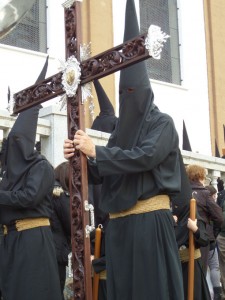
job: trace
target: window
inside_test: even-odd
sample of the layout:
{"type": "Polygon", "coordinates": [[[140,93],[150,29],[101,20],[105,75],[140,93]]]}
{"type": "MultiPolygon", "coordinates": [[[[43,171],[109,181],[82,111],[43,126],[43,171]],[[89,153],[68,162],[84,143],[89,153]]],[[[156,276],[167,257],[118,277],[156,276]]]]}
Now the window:
{"type": "Polygon", "coordinates": [[[170,36],[170,37],[164,45],[160,61],[152,59],[147,60],[147,65],[149,76],[150,78],[166,82],[181,85],[180,64],[179,45],[178,30],[177,7],[177,0],[140,0],[140,25],[141,33],[147,32],[148,29],[151,24],[161,27],[161,30],[170,36]]]}
{"type": "Polygon", "coordinates": [[[0,41],[3,44],[36,51],[47,53],[47,41],[46,8],[46,0],[37,0],[34,4],[30,11],[28,11],[24,17],[16,27],[5,37],[0,41]]]}

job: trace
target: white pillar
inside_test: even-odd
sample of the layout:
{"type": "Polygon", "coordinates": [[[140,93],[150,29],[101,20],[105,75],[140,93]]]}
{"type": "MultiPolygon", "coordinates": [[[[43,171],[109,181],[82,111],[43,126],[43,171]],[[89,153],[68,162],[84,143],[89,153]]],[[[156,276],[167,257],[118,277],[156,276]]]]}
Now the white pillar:
{"type": "Polygon", "coordinates": [[[49,137],[45,137],[41,135],[41,144],[42,154],[49,160],[51,164],[55,167],[59,164],[65,160],[63,156],[63,141],[68,137],[67,130],[67,114],[65,110],[61,111],[58,105],[54,105],[45,107],[40,110],[39,117],[50,121],[51,129],[49,137]]]}

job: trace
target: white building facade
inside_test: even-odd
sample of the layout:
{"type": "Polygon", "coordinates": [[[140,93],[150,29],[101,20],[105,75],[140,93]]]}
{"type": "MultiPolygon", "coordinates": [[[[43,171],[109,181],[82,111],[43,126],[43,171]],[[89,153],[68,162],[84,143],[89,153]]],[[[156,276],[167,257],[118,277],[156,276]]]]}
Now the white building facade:
{"type": "MultiPolygon", "coordinates": [[[[155,103],[161,111],[168,113],[173,117],[180,139],[180,147],[182,150],[182,133],[183,119],[185,122],[193,152],[197,153],[201,156],[214,160],[211,156],[210,129],[207,72],[204,18],[203,4],[203,0],[191,0],[185,1],[177,0],[177,17],[179,36],[179,44],[180,72],[181,84],[175,84],[153,79],[151,81],[155,96],[155,103]]],[[[47,54],[49,55],[49,65],[46,78],[54,74],[59,72],[60,60],[64,60],[65,56],[64,29],[64,11],[61,0],[46,0],[47,32],[47,53],[39,52],[6,45],[0,43],[0,109],[6,112],[8,88],[14,93],[34,84],[44,64],[47,54]]],[[[54,106],[61,99],[55,99],[43,104],[44,107],[40,114],[41,119],[48,123],[48,134],[39,133],[42,139],[43,152],[52,163],[55,166],[63,160],[62,151],[62,147],[63,141],[67,135],[67,131],[66,112],[54,106]]],[[[112,0],[113,12],[114,46],[122,43],[123,35],[124,13],[126,0],[112,0]]],[[[99,9],[104,9],[104,2],[110,0],[99,0],[99,9]]],[[[135,0],[138,13],[142,4],[140,0],[135,0]]],[[[6,126],[1,124],[0,129],[3,129],[3,136],[7,134],[6,126]]],[[[116,74],[116,81],[115,90],[118,86],[119,74],[116,74]]],[[[222,163],[224,168],[223,160],[219,159],[216,164],[222,163]]],[[[217,165],[216,170],[223,171],[217,165]]],[[[115,110],[118,111],[118,104],[115,110]]],[[[4,118],[2,114],[0,118],[4,118]]]]}

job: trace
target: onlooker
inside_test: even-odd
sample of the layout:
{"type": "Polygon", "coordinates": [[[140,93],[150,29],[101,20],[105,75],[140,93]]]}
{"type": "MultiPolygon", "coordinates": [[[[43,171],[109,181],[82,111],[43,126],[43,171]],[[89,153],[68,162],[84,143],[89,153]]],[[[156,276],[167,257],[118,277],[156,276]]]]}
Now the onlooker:
{"type": "Polygon", "coordinates": [[[66,276],[66,267],[68,264],[68,255],[71,251],[71,233],[70,210],[69,183],[69,162],[64,162],[55,167],[55,182],[53,192],[52,202],[53,206],[53,212],[50,220],[56,251],[56,255],[57,259],[60,282],[62,295],[62,299],[64,299],[63,293],[65,284],[66,276]]]}
{"type": "MultiPolygon", "coordinates": [[[[189,165],[186,169],[189,178],[193,193],[193,195],[196,200],[198,212],[200,216],[204,221],[206,225],[206,229],[208,225],[209,227],[211,220],[213,223],[215,228],[219,228],[222,223],[222,212],[220,207],[216,204],[209,191],[204,186],[206,175],[206,170],[199,165],[189,165]]],[[[207,274],[208,262],[208,258],[210,247],[209,245],[206,247],[200,247],[201,253],[204,273],[207,274]]]]}
{"type": "MultiPolygon", "coordinates": [[[[194,221],[188,218],[187,228],[192,231],[194,235],[195,249],[194,258],[195,256],[194,265],[194,300],[210,300],[211,298],[207,282],[202,270],[202,265],[201,254],[199,248],[207,246],[209,242],[207,234],[205,229],[205,225],[201,218],[197,219],[194,221]]],[[[180,257],[182,268],[183,279],[184,291],[184,299],[187,300],[188,298],[188,285],[189,251],[189,245],[188,241],[182,243],[182,245],[179,244],[182,241],[178,241],[179,250],[180,257]]],[[[187,229],[183,227],[183,233],[187,229]]]]}
{"type": "Polygon", "coordinates": [[[224,200],[225,202],[225,197],[224,182],[220,177],[218,177],[217,182],[218,193],[217,197],[217,201],[218,205],[222,208],[223,206],[224,200]]]}
{"type": "MultiPolygon", "coordinates": [[[[209,225],[207,227],[207,231],[209,236],[210,242],[210,249],[208,257],[208,264],[210,273],[210,277],[213,288],[214,294],[214,300],[220,300],[221,298],[222,289],[220,279],[221,278],[219,262],[218,258],[218,254],[216,242],[216,239],[220,231],[220,226],[218,227],[215,226],[212,221],[211,221],[209,225]]],[[[216,188],[212,185],[209,185],[205,187],[208,189],[213,200],[214,201],[216,202],[217,198],[217,192],[216,188]]]]}
{"type": "MultiPolygon", "coordinates": [[[[192,230],[194,233],[194,241],[195,247],[194,258],[195,256],[194,265],[195,270],[194,281],[194,300],[210,300],[210,295],[206,279],[203,273],[202,269],[202,265],[201,254],[199,248],[207,246],[209,242],[205,224],[203,220],[199,216],[198,211],[196,214],[197,223],[189,218],[189,212],[186,212],[185,216],[179,220],[176,215],[174,217],[175,223],[176,221],[175,230],[176,238],[179,251],[180,259],[182,267],[183,282],[184,290],[184,299],[186,300],[188,296],[188,276],[189,254],[189,230],[192,230]]],[[[192,197],[192,191],[188,177],[184,166],[183,165],[184,171],[180,173],[184,175],[181,178],[181,186],[182,194],[180,195],[190,200],[192,197]]],[[[174,206],[172,206],[172,214],[176,210],[174,206]]]]}
{"type": "Polygon", "coordinates": [[[209,242],[208,236],[206,232],[205,224],[203,220],[197,215],[197,219],[194,221],[188,218],[187,223],[180,223],[176,216],[173,216],[176,224],[175,226],[175,230],[179,252],[182,269],[184,290],[184,300],[188,299],[188,282],[189,274],[188,276],[189,268],[189,230],[193,231],[194,237],[195,250],[194,255],[194,300],[210,300],[211,298],[206,278],[202,270],[202,265],[201,254],[199,248],[207,246],[209,242]]]}
{"type": "Polygon", "coordinates": [[[222,209],[223,213],[223,222],[221,228],[221,230],[217,238],[218,251],[219,263],[221,276],[222,292],[222,299],[224,300],[225,298],[225,202],[224,200],[222,209]]]}

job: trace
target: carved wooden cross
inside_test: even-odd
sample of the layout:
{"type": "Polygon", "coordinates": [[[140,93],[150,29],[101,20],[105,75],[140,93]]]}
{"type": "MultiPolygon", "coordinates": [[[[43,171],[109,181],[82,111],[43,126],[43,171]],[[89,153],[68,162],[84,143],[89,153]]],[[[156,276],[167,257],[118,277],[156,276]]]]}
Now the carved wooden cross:
{"type": "MultiPolygon", "coordinates": [[[[135,38],[84,61],[80,62],[81,28],[81,0],[69,0],[64,3],[65,23],[65,32],[66,54],[67,59],[74,56],[80,64],[80,81],[74,95],[67,96],[68,130],[68,135],[69,139],[73,139],[75,133],[79,128],[85,131],[84,124],[84,105],[82,105],[81,85],[106,76],[150,57],[149,51],[145,45],[147,33],[139,36],[135,38]]],[[[79,300],[92,300],[92,294],[91,269],[90,256],[90,241],[86,234],[86,227],[89,223],[89,213],[85,208],[84,204],[88,197],[88,190],[86,156],[76,151],[76,155],[70,160],[70,192],[71,214],[72,258],[74,299],[79,300]]],[[[15,102],[13,112],[15,114],[65,93],[65,87],[63,84],[65,73],[60,72],[37,84],[29,87],[15,94],[14,99],[15,102]]],[[[70,86],[73,82],[75,73],[69,71],[66,75],[67,84],[70,86]]],[[[152,51],[155,51],[154,46],[152,51]]]]}

